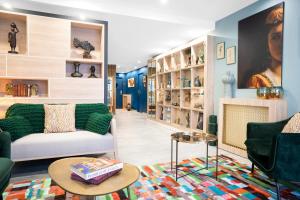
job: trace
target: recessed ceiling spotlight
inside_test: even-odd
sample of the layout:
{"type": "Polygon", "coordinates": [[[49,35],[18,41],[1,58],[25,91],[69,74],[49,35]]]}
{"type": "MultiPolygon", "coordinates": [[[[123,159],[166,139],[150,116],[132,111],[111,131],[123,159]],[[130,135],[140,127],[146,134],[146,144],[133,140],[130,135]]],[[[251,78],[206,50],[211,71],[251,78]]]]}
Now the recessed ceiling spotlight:
{"type": "Polygon", "coordinates": [[[117,66],[118,70],[120,67],[118,64],[117,66]]]}
{"type": "Polygon", "coordinates": [[[85,15],[81,14],[79,16],[80,20],[85,20],[86,19],[85,15]]]}
{"type": "Polygon", "coordinates": [[[141,64],[141,61],[139,60],[136,62],[139,64],[141,64]]]}
{"type": "Polygon", "coordinates": [[[161,4],[165,5],[166,4],[168,3],[168,0],[160,0],[161,4]]]}
{"type": "Polygon", "coordinates": [[[12,9],[12,8],[11,4],[10,4],[6,2],[2,4],[4,8],[8,9],[12,9]]]}

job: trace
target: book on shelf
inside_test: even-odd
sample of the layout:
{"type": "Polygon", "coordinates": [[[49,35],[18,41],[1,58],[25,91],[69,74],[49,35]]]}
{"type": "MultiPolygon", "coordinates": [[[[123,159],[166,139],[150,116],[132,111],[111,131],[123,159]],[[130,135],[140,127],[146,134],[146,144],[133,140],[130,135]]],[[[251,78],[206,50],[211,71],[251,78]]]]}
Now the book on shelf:
{"type": "Polygon", "coordinates": [[[74,180],[79,181],[84,183],[89,184],[97,185],[103,182],[109,178],[119,173],[122,169],[117,169],[119,170],[115,170],[111,172],[107,173],[103,175],[98,176],[88,180],[86,180],[74,173],[71,174],[71,179],[74,180]]]}
{"type": "Polygon", "coordinates": [[[88,180],[94,178],[98,176],[104,175],[106,174],[123,168],[123,163],[116,160],[111,159],[104,157],[102,158],[95,158],[85,161],[71,165],[71,171],[79,176],[85,180],[88,180]]]}

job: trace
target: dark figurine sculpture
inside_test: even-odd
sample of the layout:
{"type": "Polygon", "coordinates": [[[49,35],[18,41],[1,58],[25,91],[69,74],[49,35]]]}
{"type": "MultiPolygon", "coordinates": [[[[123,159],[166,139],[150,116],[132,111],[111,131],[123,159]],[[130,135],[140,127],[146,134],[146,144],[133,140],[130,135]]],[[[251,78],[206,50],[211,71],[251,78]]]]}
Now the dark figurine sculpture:
{"type": "Polygon", "coordinates": [[[91,59],[92,57],[90,53],[91,53],[91,51],[95,50],[95,48],[90,42],[86,41],[81,41],[77,38],[74,38],[73,43],[74,47],[77,48],[82,48],[84,50],[83,57],[83,58],[87,58],[91,59]]]}
{"type": "Polygon", "coordinates": [[[95,70],[95,66],[91,66],[90,69],[90,73],[91,73],[89,77],[87,78],[98,78],[95,74],[96,68],[95,70]]]}
{"type": "Polygon", "coordinates": [[[15,50],[17,43],[17,37],[16,39],[17,34],[19,31],[19,30],[14,22],[9,26],[11,26],[11,30],[8,34],[8,41],[10,44],[11,50],[7,52],[9,53],[18,54],[17,50],[16,52],[15,50]]]}
{"type": "Polygon", "coordinates": [[[73,63],[75,70],[71,75],[72,77],[76,77],[79,78],[83,76],[83,74],[79,72],[79,68],[80,64],[79,62],[75,62],[73,63]]]}

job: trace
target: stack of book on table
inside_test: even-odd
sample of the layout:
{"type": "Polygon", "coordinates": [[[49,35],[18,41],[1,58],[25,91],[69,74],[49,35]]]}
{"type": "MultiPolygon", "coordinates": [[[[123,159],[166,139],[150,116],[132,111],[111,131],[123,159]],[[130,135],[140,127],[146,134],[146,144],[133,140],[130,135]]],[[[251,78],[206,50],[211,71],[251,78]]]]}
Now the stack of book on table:
{"type": "Polygon", "coordinates": [[[82,182],[88,184],[92,184],[97,185],[118,173],[123,169],[123,163],[116,160],[114,160],[104,157],[100,158],[92,158],[89,160],[74,164],[71,167],[72,174],[71,175],[71,179],[82,182]]]}

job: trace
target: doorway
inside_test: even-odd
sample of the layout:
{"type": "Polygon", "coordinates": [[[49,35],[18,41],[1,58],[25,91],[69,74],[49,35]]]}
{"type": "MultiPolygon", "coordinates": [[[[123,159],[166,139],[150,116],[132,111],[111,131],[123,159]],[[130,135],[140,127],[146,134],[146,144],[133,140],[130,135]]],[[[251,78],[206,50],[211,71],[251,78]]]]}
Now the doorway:
{"type": "Polygon", "coordinates": [[[147,112],[147,82],[146,80],[147,76],[145,74],[141,73],[138,74],[137,95],[137,111],[140,112],[147,112]]]}
{"type": "Polygon", "coordinates": [[[116,77],[116,108],[118,109],[122,109],[122,104],[123,104],[122,100],[123,90],[123,78],[120,77],[116,77]]]}

